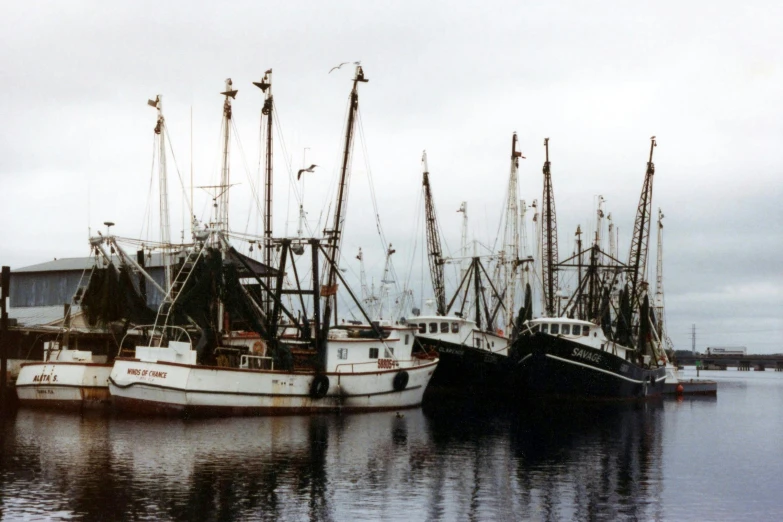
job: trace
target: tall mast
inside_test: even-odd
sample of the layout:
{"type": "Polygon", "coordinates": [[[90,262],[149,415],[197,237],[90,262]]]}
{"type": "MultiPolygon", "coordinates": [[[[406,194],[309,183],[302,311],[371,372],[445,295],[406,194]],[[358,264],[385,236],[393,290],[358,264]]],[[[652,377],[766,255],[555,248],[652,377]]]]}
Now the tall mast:
{"type": "Polygon", "coordinates": [[[608,225],[609,247],[609,254],[613,259],[617,259],[616,239],[615,226],[613,222],[611,212],[607,216],[608,225]]]}
{"type": "MultiPolygon", "coordinates": [[[[528,238],[526,224],[527,205],[525,200],[520,200],[520,214],[519,218],[520,226],[521,254],[526,257],[530,255],[528,251],[528,238]]],[[[523,287],[529,283],[529,272],[528,274],[529,267],[526,265],[523,270],[523,278],[522,283],[523,287]]]]}
{"type": "Polygon", "coordinates": [[[353,142],[354,125],[359,104],[358,91],[358,83],[368,81],[365,77],[361,66],[357,64],[352,89],[350,96],[350,106],[348,116],[341,168],[340,181],[338,187],[337,202],[332,229],[326,231],[328,238],[327,248],[328,254],[332,262],[328,264],[326,280],[326,301],[323,314],[323,327],[322,336],[327,333],[333,305],[336,311],[337,290],[336,283],[336,267],[339,262],[339,254],[345,217],[345,211],[350,173],[350,164],[353,142]]]}
{"type": "Polygon", "coordinates": [[[662,220],[664,216],[659,207],[658,214],[657,255],[656,278],[655,296],[654,300],[655,314],[657,323],[656,327],[658,336],[663,344],[665,338],[664,325],[664,299],[663,276],[663,254],[662,233],[663,227],[662,220]]]}
{"type": "Polygon", "coordinates": [[[558,262],[557,239],[557,230],[554,195],[552,186],[548,146],[549,138],[545,138],[545,144],[546,158],[543,169],[544,179],[544,184],[542,202],[542,217],[543,221],[542,240],[542,273],[544,286],[543,290],[545,315],[552,317],[556,316],[557,296],[556,266],[558,262]]]}
{"type": "Polygon", "coordinates": [[[506,315],[505,322],[505,329],[510,332],[515,323],[515,306],[516,270],[520,261],[519,242],[518,175],[519,158],[524,156],[516,150],[517,142],[517,135],[515,131],[512,136],[512,143],[510,172],[508,190],[507,211],[505,220],[504,247],[503,255],[504,259],[503,267],[505,275],[505,304],[506,315]]]}
{"type": "MultiPolygon", "coordinates": [[[[273,186],[273,105],[272,84],[272,69],[268,69],[260,82],[253,82],[265,95],[264,104],[262,110],[262,127],[264,118],[266,118],[265,163],[264,217],[263,221],[264,227],[264,262],[267,267],[271,267],[273,254],[272,237],[272,208],[273,186]]],[[[268,317],[272,304],[272,298],[266,292],[263,301],[263,308],[268,317]]]]}
{"type": "Polygon", "coordinates": [[[427,240],[428,258],[430,269],[437,310],[436,311],[437,315],[445,315],[446,311],[446,303],[442,253],[436,214],[429,179],[429,174],[426,151],[424,151],[422,157],[424,199],[425,205],[426,232],[427,240]]]}
{"type": "Polygon", "coordinates": [[[463,201],[460,206],[457,212],[462,213],[461,240],[461,250],[460,256],[463,258],[460,262],[460,280],[461,282],[464,278],[469,266],[469,260],[467,259],[468,253],[468,222],[467,201],[463,201]]]}
{"type": "Polygon", "coordinates": [[[219,186],[217,189],[217,222],[216,224],[218,231],[224,234],[228,232],[229,188],[230,177],[229,168],[229,157],[230,131],[232,119],[232,113],[231,100],[235,98],[238,91],[232,89],[232,82],[230,78],[225,80],[225,91],[220,93],[224,96],[223,121],[223,137],[221,167],[221,178],[219,186]]]}
{"type": "Polygon", "coordinates": [[[637,211],[629,258],[631,292],[630,296],[631,308],[635,309],[641,302],[640,292],[642,284],[646,278],[646,268],[652,207],[654,165],[652,160],[654,148],[656,144],[655,135],[651,139],[649,158],[643,186],[637,211]]]}
{"type": "Polygon", "coordinates": [[[171,286],[171,276],[169,266],[169,257],[167,249],[170,244],[170,221],[168,199],[166,161],[165,138],[166,133],[165,128],[165,122],[162,110],[162,95],[157,95],[155,100],[148,100],[148,105],[156,108],[157,114],[157,121],[154,130],[158,144],[159,166],[160,228],[160,240],[163,245],[163,260],[166,288],[168,290],[171,286]]]}

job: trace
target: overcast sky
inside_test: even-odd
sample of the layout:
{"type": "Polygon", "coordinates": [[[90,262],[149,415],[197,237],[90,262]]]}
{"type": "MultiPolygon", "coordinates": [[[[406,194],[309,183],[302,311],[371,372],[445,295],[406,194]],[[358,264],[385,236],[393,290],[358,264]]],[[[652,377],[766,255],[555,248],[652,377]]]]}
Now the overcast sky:
{"type": "MultiPolygon", "coordinates": [[[[591,229],[596,196],[601,193],[620,230],[621,257],[626,257],[651,137],[656,134],[654,205],[665,213],[665,286],[669,333],[677,348],[689,348],[691,323],[697,327],[697,347],[745,345],[752,352],[783,352],[783,235],[781,228],[783,189],[783,4],[776,2],[459,2],[127,2],[67,2],[3,2],[0,12],[0,115],[0,218],[0,263],[16,268],[57,258],[88,255],[87,233],[111,219],[119,236],[156,238],[156,195],[149,201],[155,113],[145,101],[161,93],[176,161],[169,159],[172,236],[179,237],[190,186],[190,114],[193,110],[193,185],[215,184],[219,175],[221,92],[229,76],[239,91],[233,110],[242,148],[232,148],[232,229],[257,231],[249,189],[257,174],[261,92],[250,84],[273,67],[275,99],[283,138],[275,148],[275,233],[296,233],[296,209],[289,196],[286,159],[298,170],[304,160],[322,166],[308,177],[304,204],[314,229],[337,171],[351,70],[327,71],[339,62],[360,60],[370,81],[359,88],[364,141],[357,140],[344,252],[365,249],[368,276],[381,277],[383,250],[375,229],[368,180],[373,180],[385,236],[397,247],[396,270],[401,275],[422,269],[415,220],[420,213],[421,151],[427,149],[435,199],[445,239],[453,251],[460,243],[460,201],[468,201],[471,239],[494,242],[507,183],[511,133],[516,130],[525,159],[520,165],[520,196],[529,203],[540,198],[544,137],[549,137],[562,254],[572,251],[575,226],[591,229]]],[[[196,188],[194,207],[199,218],[208,218],[209,196],[196,188]]]]}

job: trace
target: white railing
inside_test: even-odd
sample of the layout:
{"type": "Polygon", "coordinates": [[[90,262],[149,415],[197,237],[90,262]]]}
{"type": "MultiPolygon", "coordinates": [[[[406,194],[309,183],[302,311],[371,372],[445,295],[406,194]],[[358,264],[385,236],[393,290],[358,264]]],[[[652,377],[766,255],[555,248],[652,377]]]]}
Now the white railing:
{"type": "Polygon", "coordinates": [[[272,357],[262,356],[242,355],[240,361],[240,368],[245,369],[270,370],[274,370],[274,361],[272,357]],[[268,361],[268,369],[266,361],[268,361]]]}

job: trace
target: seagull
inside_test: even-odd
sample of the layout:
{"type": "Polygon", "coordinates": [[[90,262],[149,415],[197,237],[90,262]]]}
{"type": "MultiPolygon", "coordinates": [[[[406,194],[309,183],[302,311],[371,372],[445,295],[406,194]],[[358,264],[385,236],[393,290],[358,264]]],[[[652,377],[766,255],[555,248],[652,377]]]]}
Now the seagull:
{"type": "Polygon", "coordinates": [[[300,169],[298,172],[297,176],[297,180],[300,180],[301,176],[303,172],[308,172],[313,173],[315,167],[316,169],[317,165],[313,164],[311,166],[305,169],[300,169]]]}
{"type": "MultiPolygon", "coordinates": [[[[352,62],[343,62],[336,66],[330,69],[329,73],[333,72],[332,71],[340,69],[342,66],[352,62]]],[[[360,62],[358,61],[352,63],[355,65],[360,65],[360,62]]]]}

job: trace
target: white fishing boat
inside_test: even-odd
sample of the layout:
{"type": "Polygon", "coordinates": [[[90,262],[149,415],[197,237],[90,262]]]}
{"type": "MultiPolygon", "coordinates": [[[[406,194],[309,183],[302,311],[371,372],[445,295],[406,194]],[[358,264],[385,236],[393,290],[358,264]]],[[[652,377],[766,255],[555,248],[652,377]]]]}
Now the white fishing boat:
{"type": "MultiPolygon", "coordinates": [[[[413,329],[397,328],[385,339],[348,338],[349,330],[332,329],[328,335],[325,371],[319,372],[308,366],[295,366],[293,370],[275,370],[272,358],[261,355],[241,355],[238,368],[197,365],[197,353],[191,342],[169,341],[166,347],[138,346],[134,358],[117,358],[109,380],[110,389],[116,405],[120,410],[146,414],[223,415],[276,415],[305,413],[391,410],[421,405],[424,392],[437,364],[437,360],[412,355],[413,329]]],[[[303,348],[298,352],[304,354],[311,350],[303,348]]]]}
{"type": "MultiPolygon", "coordinates": [[[[273,238],[271,223],[271,131],[267,132],[264,237],[256,241],[263,246],[265,263],[258,267],[228,244],[228,150],[232,100],[237,92],[227,80],[224,104],[224,161],[221,171],[220,196],[216,197],[214,220],[199,232],[180,264],[154,325],[136,328],[149,334],[149,342],[135,346],[131,356],[118,356],[108,382],[116,409],[143,414],[209,415],[273,415],[345,411],[395,410],[419,405],[439,359],[414,349],[415,326],[383,328],[367,316],[344,280],[337,265],[345,214],[350,158],[358,101],[357,84],[367,81],[359,65],[354,78],[333,225],[324,238],[273,238]],[[337,287],[342,284],[367,320],[367,326],[336,326],[337,287]],[[253,343],[248,336],[232,343],[233,333],[241,327],[256,334],[253,343]]],[[[257,85],[265,94],[263,115],[272,126],[271,69],[257,85]]]]}
{"type": "Polygon", "coordinates": [[[68,349],[46,342],[43,361],[22,363],[16,383],[16,391],[21,405],[72,409],[91,408],[99,408],[108,405],[110,399],[108,385],[112,364],[93,360],[93,354],[89,351],[68,349]]]}

